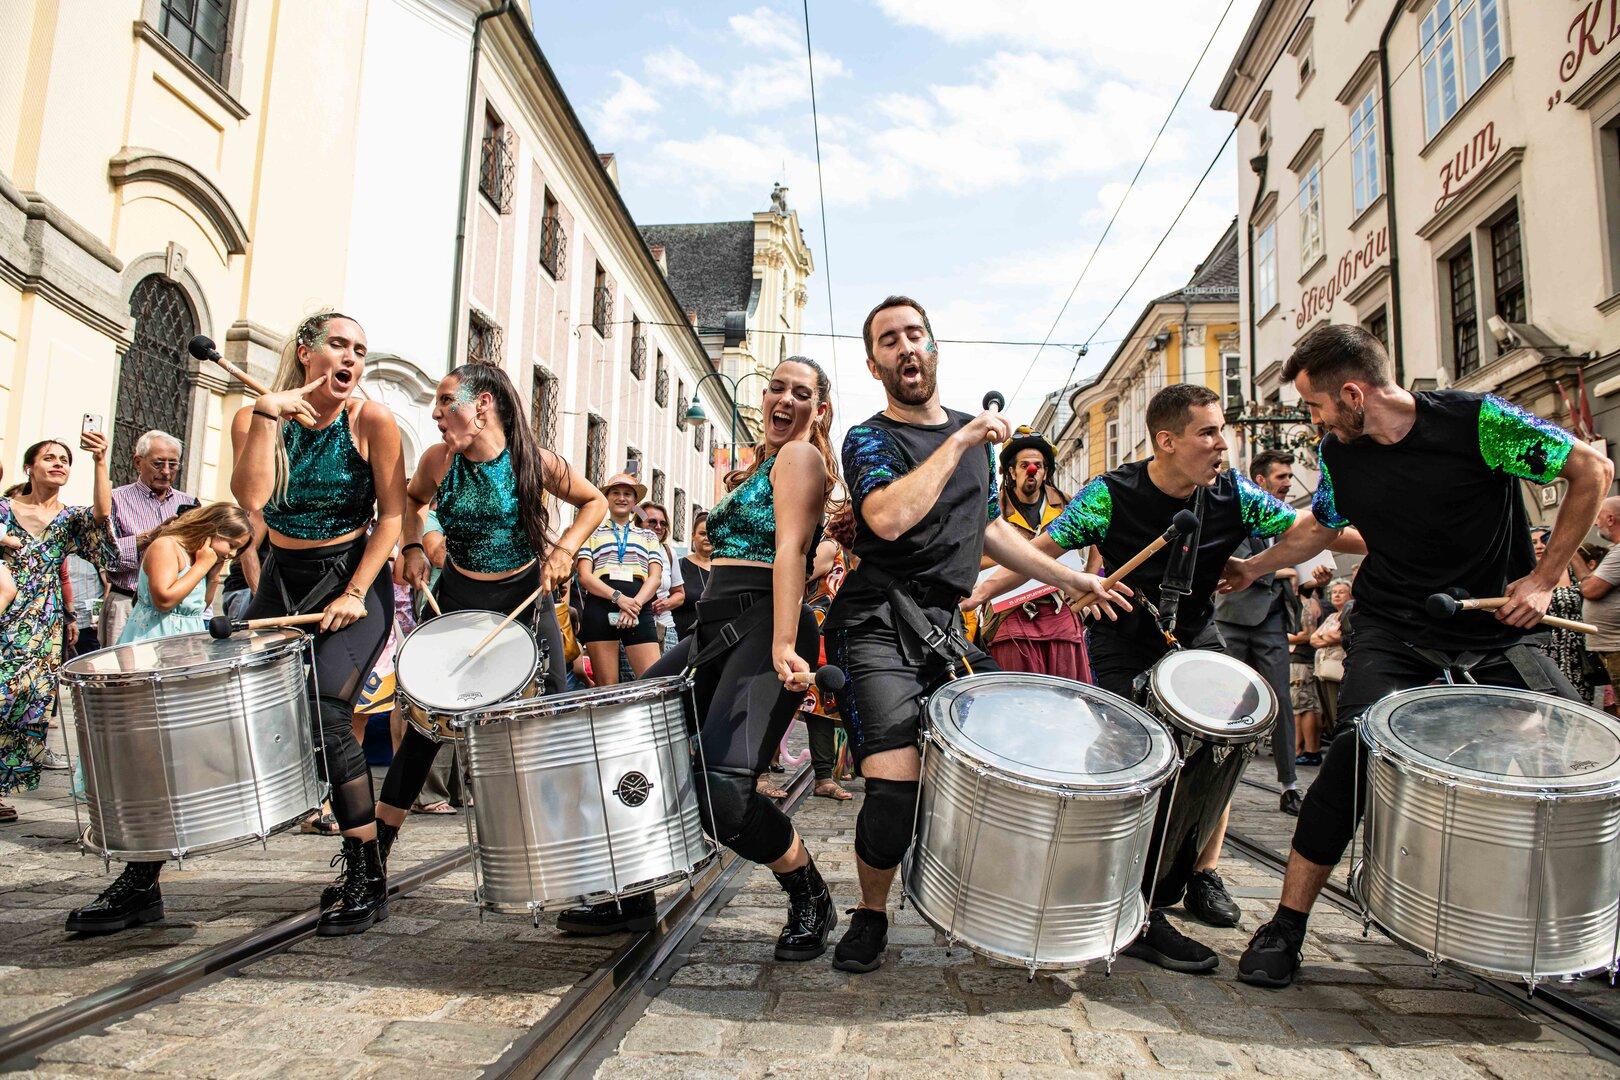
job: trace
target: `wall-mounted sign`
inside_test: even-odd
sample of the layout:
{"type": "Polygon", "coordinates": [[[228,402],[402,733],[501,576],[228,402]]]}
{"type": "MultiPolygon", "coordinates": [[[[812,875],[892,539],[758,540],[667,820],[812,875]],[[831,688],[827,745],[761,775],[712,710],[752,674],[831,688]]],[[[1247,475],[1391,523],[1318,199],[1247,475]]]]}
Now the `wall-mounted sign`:
{"type": "Polygon", "coordinates": [[[1620,0],[1588,0],[1578,11],[1568,28],[1566,39],[1571,47],[1560,59],[1559,74],[1561,81],[1568,83],[1578,75],[1588,59],[1596,57],[1620,36],[1620,0]]]}
{"type": "Polygon", "coordinates": [[[1388,252],[1388,226],[1384,225],[1369,233],[1361,245],[1342,254],[1334,268],[1334,273],[1325,283],[1307,288],[1302,292],[1299,305],[1295,312],[1296,329],[1302,329],[1319,316],[1330,312],[1338,296],[1349,290],[1362,275],[1375,267],[1388,252]]]}
{"type": "Polygon", "coordinates": [[[1438,212],[1469,188],[1496,158],[1502,146],[1495,132],[1494,121],[1489,121],[1441,167],[1440,174],[1442,189],[1433,209],[1438,212]]]}

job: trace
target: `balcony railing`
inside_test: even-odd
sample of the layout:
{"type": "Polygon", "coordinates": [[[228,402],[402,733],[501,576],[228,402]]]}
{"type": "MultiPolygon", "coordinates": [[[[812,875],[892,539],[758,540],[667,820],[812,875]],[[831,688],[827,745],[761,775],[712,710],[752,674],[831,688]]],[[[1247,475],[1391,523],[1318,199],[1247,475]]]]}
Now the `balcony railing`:
{"type": "Polygon", "coordinates": [[[596,331],[604,338],[611,337],[611,330],[614,302],[611,288],[604,286],[595,289],[592,317],[592,324],[596,331]]]}
{"type": "Polygon", "coordinates": [[[630,362],[632,375],[638,379],[645,379],[647,344],[645,335],[638,335],[632,340],[630,362]]]}
{"type": "Polygon", "coordinates": [[[566,263],[567,235],[559,217],[555,215],[548,215],[543,219],[541,242],[540,263],[555,280],[562,280],[566,263]]]}
{"type": "Polygon", "coordinates": [[[515,137],[504,127],[499,131],[482,139],[479,170],[479,190],[495,207],[501,215],[511,213],[516,169],[515,137]]]}
{"type": "Polygon", "coordinates": [[[668,405],[669,397],[669,378],[667,370],[664,366],[660,365],[656,375],[655,388],[655,402],[661,407],[668,405]]]}

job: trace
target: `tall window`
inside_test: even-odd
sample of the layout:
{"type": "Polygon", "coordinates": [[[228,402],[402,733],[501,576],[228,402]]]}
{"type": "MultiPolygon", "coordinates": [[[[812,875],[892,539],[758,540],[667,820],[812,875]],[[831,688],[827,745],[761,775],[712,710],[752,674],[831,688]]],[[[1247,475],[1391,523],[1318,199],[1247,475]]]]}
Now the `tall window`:
{"type": "Polygon", "coordinates": [[[159,30],[164,37],[218,83],[223,83],[225,57],[232,4],[230,0],[162,0],[159,30]]]}
{"type": "Polygon", "coordinates": [[[675,424],[678,430],[685,431],[687,424],[686,413],[690,404],[687,397],[684,381],[678,381],[678,390],[676,402],[675,424]]]}
{"type": "Polygon", "coordinates": [[[687,506],[687,494],[683,489],[676,487],[674,493],[671,527],[673,534],[673,539],[679,542],[684,542],[686,538],[687,506]]]}
{"type": "Polygon", "coordinates": [[[560,418],[560,397],[558,377],[548,370],[537,366],[534,370],[534,380],[532,406],[532,420],[535,433],[540,445],[553,451],[557,449],[558,430],[560,418]]]}
{"type": "Polygon", "coordinates": [[[669,395],[669,376],[665,356],[660,349],[656,352],[655,377],[655,400],[657,405],[661,407],[668,405],[669,395]]]}
{"type": "Polygon", "coordinates": [[[1386,307],[1380,307],[1362,324],[1366,330],[1382,344],[1387,352],[1389,345],[1389,338],[1388,315],[1386,307]]]}
{"type": "Polygon", "coordinates": [[[1516,206],[1490,227],[1495,314],[1507,321],[1520,323],[1527,322],[1526,302],[1519,215],[1516,206]]]}
{"type": "Polygon", "coordinates": [[[647,343],[641,322],[638,317],[632,316],[632,333],[630,367],[632,375],[639,380],[645,378],[646,364],[647,343]]]}
{"type": "Polygon", "coordinates": [[[587,419],[586,478],[599,488],[604,481],[607,453],[607,424],[604,418],[591,413],[587,419]]]}
{"type": "Polygon", "coordinates": [[[1276,222],[1271,221],[1257,231],[1254,247],[1256,293],[1255,302],[1256,311],[1263,315],[1278,304],[1278,275],[1276,241],[1276,222]]]}
{"type": "Polygon", "coordinates": [[[120,360],[116,409],[112,431],[111,473],[115,484],[133,483],[136,476],[131,458],[138,436],[151,429],[163,429],[181,440],[183,449],[188,442],[191,394],[188,379],[187,344],[198,330],[189,300],[181,288],[158,273],[137,282],[130,299],[130,313],[134,320],[134,341],[120,360]]]}
{"type": "Polygon", "coordinates": [[[559,204],[548,187],[543,193],[543,201],[540,263],[554,279],[561,280],[565,264],[566,234],[562,225],[559,204]]]}
{"type": "Polygon", "coordinates": [[[1105,459],[1104,464],[1106,469],[1113,469],[1119,462],[1119,441],[1120,429],[1118,419],[1106,421],[1105,428],[1105,459]]]}
{"type": "Polygon", "coordinates": [[[494,206],[499,213],[504,215],[511,211],[516,170],[515,144],[505,124],[494,110],[486,108],[484,135],[480,145],[479,190],[494,206]]]}
{"type": "Polygon", "coordinates": [[[1241,355],[1234,353],[1227,353],[1222,356],[1224,403],[1227,407],[1242,405],[1244,399],[1241,355]]]}
{"type": "Polygon", "coordinates": [[[652,481],[650,487],[650,497],[652,501],[661,505],[665,504],[666,477],[663,471],[655,468],[652,472],[652,481]]]}
{"type": "Polygon", "coordinates": [[[1354,214],[1359,215],[1380,195],[1379,144],[1376,124],[1377,114],[1377,93],[1370,88],[1351,112],[1351,142],[1354,214]]]}
{"type": "Polygon", "coordinates": [[[1308,268],[1325,253],[1323,224],[1321,165],[1319,160],[1311,164],[1300,180],[1298,203],[1300,224],[1300,252],[1302,268],[1308,268]]]}
{"type": "Polygon", "coordinates": [[[1420,52],[1427,136],[1432,138],[1503,62],[1502,34],[1497,0],[1438,0],[1422,20],[1420,52]]]}
{"type": "Polygon", "coordinates": [[[498,365],[502,362],[504,338],[503,330],[475,309],[469,311],[467,354],[467,361],[498,365]]]}
{"type": "Polygon", "coordinates": [[[639,478],[642,472],[643,455],[637,448],[627,446],[625,471],[630,475],[639,478]]]}
{"type": "Polygon", "coordinates": [[[1459,250],[1447,259],[1446,266],[1449,289],[1452,355],[1456,376],[1463,376],[1479,367],[1479,342],[1474,274],[1471,243],[1465,243],[1459,250]]]}
{"type": "Polygon", "coordinates": [[[592,324],[597,333],[604,337],[610,336],[610,329],[613,307],[613,299],[605,268],[599,263],[595,267],[592,318],[592,324]]]}

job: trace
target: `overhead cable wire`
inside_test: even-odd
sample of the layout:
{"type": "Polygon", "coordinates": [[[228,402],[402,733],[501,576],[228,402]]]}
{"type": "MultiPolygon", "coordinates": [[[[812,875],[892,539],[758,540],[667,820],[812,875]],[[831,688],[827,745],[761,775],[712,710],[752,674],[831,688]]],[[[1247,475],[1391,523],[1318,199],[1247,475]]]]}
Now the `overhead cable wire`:
{"type": "MultiPolygon", "coordinates": [[[[823,256],[827,294],[830,330],[836,332],[836,321],[834,311],[830,252],[821,150],[819,138],[819,118],[816,96],[808,1],[803,0],[806,48],[818,187],[818,193],[823,241],[823,256]]],[[[837,397],[839,384],[836,338],[831,343],[832,361],[832,383],[834,396],[837,397]]]]}

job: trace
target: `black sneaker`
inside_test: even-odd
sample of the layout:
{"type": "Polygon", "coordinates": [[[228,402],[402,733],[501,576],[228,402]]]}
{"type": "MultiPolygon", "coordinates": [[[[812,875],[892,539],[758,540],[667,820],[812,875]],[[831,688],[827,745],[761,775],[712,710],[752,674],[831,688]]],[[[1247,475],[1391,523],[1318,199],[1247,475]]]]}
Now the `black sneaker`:
{"type": "Polygon", "coordinates": [[[657,921],[657,907],[655,893],[648,891],[619,900],[568,909],[558,915],[556,925],[562,932],[585,936],[602,936],[626,931],[643,932],[653,929],[657,921]]]}
{"type": "Polygon", "coordinates": [[[1302,803],[1302,799],[1297,789],[1287,789],[1281,793],[1279,806],[1280,812],[1291,816],[1298,817],[1302,803]]]}
{"type": "Polygon", "coordinates": [[[158,883],[162,862],[132,862],[127,864],[118,878],[91,903],[67,914],[65,929],[68,933],[97,934],[112,933],[136,926],[161,921],[164,917],[164,908],[158,883]]]}
{"type": "Polygon", "coordinates": [[[863,908],[854,908],[847,911],[851,918],[849,927],[835,949],[833,965],[838,970],[857,973],[869,973],[882,965],[886,947],[887,913],[863,908]]]}
{"type": "Polygon", "coordinates": [[[1303,752],[1296,756],[1295,763],[1298,766],[1304,766],[1317,767],[1321,765],[1323,761],[1323,754],[1320,752],[1303,752]]]}
{"type": "Polygon", "coordinates": [[[1182,907],[1206,925],[1228,929],[1239,925],[1241,910],[1227,891],[1221,878],[1216,871],[1196,871],[1188,881],[1182,907]]]}
{"type": "Polygon", "coordinates": [[[1184,973],[1206,973],[1218,967],[1219,957],[1213,950],[1180,932],[1168,920],[1162,910],[1155,909],[1150,913],[1149,924],[1145,932],[1124,949],[1124,955],[1143,960],[1169,970],[1184,973]]]}
{"type": "Polygon", "coordinates": [[[1293,930],[1274,918],[1263,925],[1257,930],[1238,962],[1238,976],[1243,981],[1257,986],[1284,989],[1292,983],[1301,965],[1301,952],[1304,941],[1303,930],[1293,930]]]}

